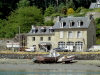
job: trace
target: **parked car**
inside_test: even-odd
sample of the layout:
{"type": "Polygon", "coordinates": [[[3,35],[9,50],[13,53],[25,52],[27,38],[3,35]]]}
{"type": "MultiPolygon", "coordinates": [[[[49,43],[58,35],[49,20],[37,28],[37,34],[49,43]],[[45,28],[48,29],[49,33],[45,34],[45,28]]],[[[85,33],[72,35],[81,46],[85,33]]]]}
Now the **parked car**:
{"type": "Polygon", "coordinates": [[[29,47],[31,48],[26,48],[25,51],[28,52],[35,52],[35,48],[33,47],[29,47]]]}
{"type": "Polygon", "coordinates": [[[60,47],[52,49],[58,52],[68,52],[68,49],[66,48],[61,48],[60,47]]]}
{"type": "Polygon", "coordinates": [[[100,51],[100,45],[95,45],[93,46],[87,50],[90,52],[96,52],[100,51]]]}

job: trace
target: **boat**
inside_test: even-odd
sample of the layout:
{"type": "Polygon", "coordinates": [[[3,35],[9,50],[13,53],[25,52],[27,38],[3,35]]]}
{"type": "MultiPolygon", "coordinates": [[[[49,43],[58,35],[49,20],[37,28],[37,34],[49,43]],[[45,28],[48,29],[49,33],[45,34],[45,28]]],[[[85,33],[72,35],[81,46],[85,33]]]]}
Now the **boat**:
{"type": "Polygon", "coordinates": [[[61,55],[54,50],[50,50],[50,51],[49,55],[37,56],[36,55],[33,59],[33,62],[38,63],[56,63],[58,60],[60,56],[61,55]]]}
{"type": "Polygon", "coordinates": [[[49,54],[47,55],[40,56],[36,56],[33,58],[33,62],[38,63],[62,63],[65,62],[63,63],[70,62],[75,59],[75,55],[70,55],[68,56],[64,55],[62,56],[54,50],[51,50],[49,54]]]}
{"type": "Polygon", "coordinates": [[[67,63],[65,62],[70,62],[75,59],[75,55],[65,56],[67,55],[60,57],[57,62],[62,62],[67,63]]]}

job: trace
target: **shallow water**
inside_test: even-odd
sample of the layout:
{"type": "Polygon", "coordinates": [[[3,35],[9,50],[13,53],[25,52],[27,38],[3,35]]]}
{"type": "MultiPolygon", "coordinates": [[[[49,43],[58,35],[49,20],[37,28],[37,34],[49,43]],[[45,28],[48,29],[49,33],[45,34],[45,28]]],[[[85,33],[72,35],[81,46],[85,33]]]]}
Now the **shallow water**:
{"type": "Polygon", "coordinates": [[[100,75],[100,71],[84,70],[85,71],[77,70],[60,70],[62,69],[58,70],[53,69],[53,70],[48,69],[44,70],[46,69],[40,69],[31,71],[23,70],[25,69],[21,70],[17,70],[13,71],[9,70],[0,70],[0,75],[100,75]]]}

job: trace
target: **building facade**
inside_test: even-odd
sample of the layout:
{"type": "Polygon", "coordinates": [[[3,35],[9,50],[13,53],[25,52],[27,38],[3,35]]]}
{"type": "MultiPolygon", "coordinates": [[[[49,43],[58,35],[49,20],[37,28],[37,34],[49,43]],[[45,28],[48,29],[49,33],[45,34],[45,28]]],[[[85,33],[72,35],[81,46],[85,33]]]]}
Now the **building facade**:
{"type": "Polygon", "coordinates": [[[96,0],[96,2],[95,3],[91,3],[90,8],[90,9],[99,8],[100,8],[100,0],[96,0]]]}
{"type": "Polygon", "coordinates": [[[96,31],[94,19],[93,20],[92,16],[88,17],[73,17],[69,16],[71,17],[65,17],[61,18],[57,17],[59,18],[57,22],[53,25],[55,26],[37,26],[39,27],[32,26],[32,28],[28,34],[27,35],[27,47],[31,47],[34,46],[38,51],[41,50],[45,49],[49,50],[51,49],[60,47],[61,48],[66,48],[70,50],[70,49],[74,51],[80,52],[81,51],[85,51],[93,45],[95,44],[96,40],[96,31]]]}

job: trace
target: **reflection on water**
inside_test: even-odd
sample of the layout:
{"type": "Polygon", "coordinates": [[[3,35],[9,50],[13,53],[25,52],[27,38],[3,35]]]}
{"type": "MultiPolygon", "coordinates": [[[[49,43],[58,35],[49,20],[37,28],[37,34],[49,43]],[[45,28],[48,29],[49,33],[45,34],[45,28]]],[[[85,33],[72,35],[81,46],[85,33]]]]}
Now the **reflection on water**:
{"type": "Polygon", "coordinates": [[[0,70],[0,75],[100,75],[100,72],[94,71],[88,71],[90,70],[86,71],[74,70],[34,70],[31,72],[23,70],[17,71],[19,70],[15,71],[9,71],[5,70],[7,71],[3,70],[0,70]]]}

